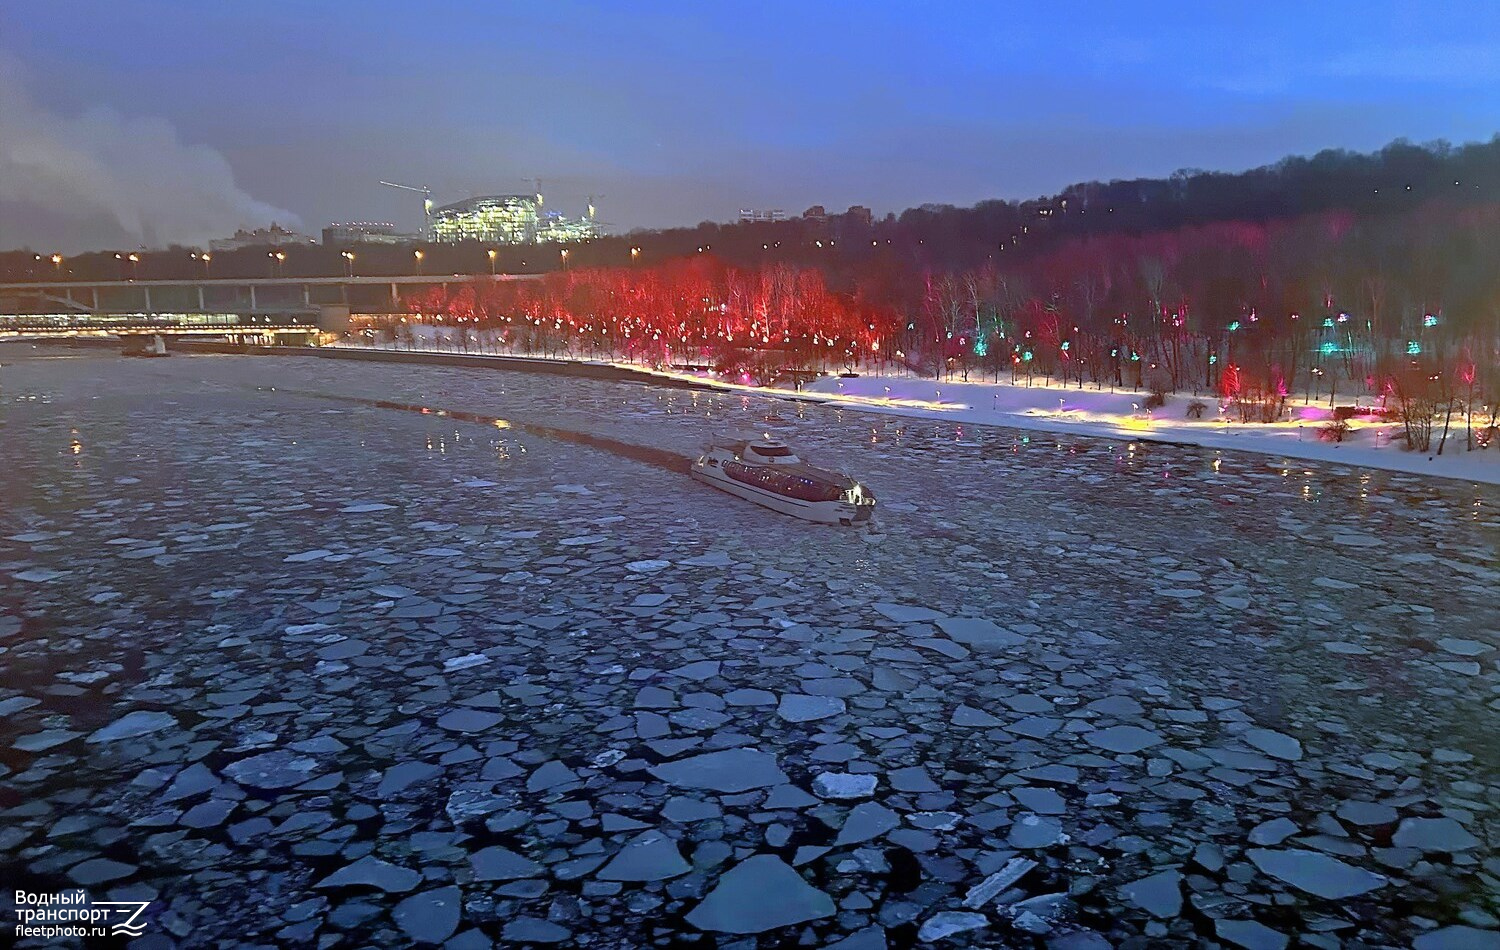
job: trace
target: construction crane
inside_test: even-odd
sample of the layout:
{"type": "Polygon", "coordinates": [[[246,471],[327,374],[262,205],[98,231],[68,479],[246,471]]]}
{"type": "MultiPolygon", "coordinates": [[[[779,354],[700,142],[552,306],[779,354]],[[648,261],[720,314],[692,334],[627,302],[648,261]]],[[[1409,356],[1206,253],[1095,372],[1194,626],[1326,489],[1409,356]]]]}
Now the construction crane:
{"type": "Polygon", "coordinates": [[[418,187],[381,180],[379,184],[397,189],[419,193],[423,195],[424,233],[424,237],[431,232],[430,225],[430,216],[433,206],[430,189],[425,186],[418,187]]]}
{"type": "Polygon", "coordinates": [[[587,197],[587,221],[590,227],[590,233],[591,237],[599,237],[602,233],[602,226],[597,219],[597,201],[608,196],[602,195],[594,195],[592,194],[587,197]]]}

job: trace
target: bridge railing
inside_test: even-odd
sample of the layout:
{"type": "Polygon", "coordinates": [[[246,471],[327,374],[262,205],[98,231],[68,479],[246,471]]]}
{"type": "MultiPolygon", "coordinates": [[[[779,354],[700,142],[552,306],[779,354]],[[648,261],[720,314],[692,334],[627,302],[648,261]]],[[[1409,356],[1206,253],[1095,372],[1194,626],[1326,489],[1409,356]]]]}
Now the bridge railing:
{"type": "Polygon", "coordinates": [[[105,314],[64,313],[48,314],[0,314],[0,331],[47,330],[98,330],[155,328],[170,329],[185,328],[218,329],[243,329],[254,330],[267,327],[302,326],[315,329],[318,321],[318,313],[245,314],[231,313],[113,313],[105,314]]]}

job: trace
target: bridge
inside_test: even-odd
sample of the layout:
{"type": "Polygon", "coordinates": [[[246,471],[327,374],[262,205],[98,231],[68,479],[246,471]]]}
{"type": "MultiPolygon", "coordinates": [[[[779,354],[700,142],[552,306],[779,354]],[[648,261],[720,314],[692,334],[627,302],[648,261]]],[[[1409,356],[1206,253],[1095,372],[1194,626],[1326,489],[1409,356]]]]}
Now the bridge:
{"type": "Polygon", "coordinates": [[[537,279],[538,275],[474,275],[386,276],[118,281],[60,281],[0,284],[0,337],[158,334],[227,336],[248,341],[346,330],[351,314],[395,314],[407,312],[402,298],[457,284],[537,279]]]}

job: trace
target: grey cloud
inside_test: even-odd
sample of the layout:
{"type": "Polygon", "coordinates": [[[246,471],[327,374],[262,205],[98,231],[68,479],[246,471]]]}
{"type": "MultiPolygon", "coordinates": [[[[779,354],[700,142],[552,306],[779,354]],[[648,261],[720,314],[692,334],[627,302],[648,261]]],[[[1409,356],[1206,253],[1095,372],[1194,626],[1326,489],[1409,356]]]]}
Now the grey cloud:
{"type": "Polygon", "coordinates": [[[212,238],[231,234],[236,228],[264,226],[274,221],[297,225],[296,215],[255,199],[239,187],[225,158],[213,148],[183,142],[174,126],[161,118],[127,116],[110,109],[92,108],[72,117],[51,112],[30,98],[15,63],[0,58],[0,203],[45,209],[50,216],[72,220],[110,220],[132,241],[153,246],[175,243],[203,246],[212,238]]]}

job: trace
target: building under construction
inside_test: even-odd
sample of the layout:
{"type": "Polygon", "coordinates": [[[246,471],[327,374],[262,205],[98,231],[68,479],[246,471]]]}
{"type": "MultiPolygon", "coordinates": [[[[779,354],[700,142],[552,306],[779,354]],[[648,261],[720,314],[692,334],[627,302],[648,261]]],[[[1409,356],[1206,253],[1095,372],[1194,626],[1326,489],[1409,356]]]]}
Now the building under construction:
{"type": "Polygon", "coordinates": [[[475,241],[490,244],[574,243],[598,237],[599,227],[591,213],[579,218],[571,218],[558,212],[544,210],[539,195],[512,195],[477,196],[437,208],[430,215],[431,240],[441,243],[475,241]]]}
{"type": "Polygon", "coordinates": [[[601,228],[596,218],[595,196],[589,196],[586,214],[580,218],[571,218],[558,212],[544,210],[539,180],[533,180],[537,193],[479,196],[434,208],[430,188],[381,180],[381,185],[422,195],[426,238],[438,243],[480,242],[491,244],[577,243],[600,236],[601,228]]]}

